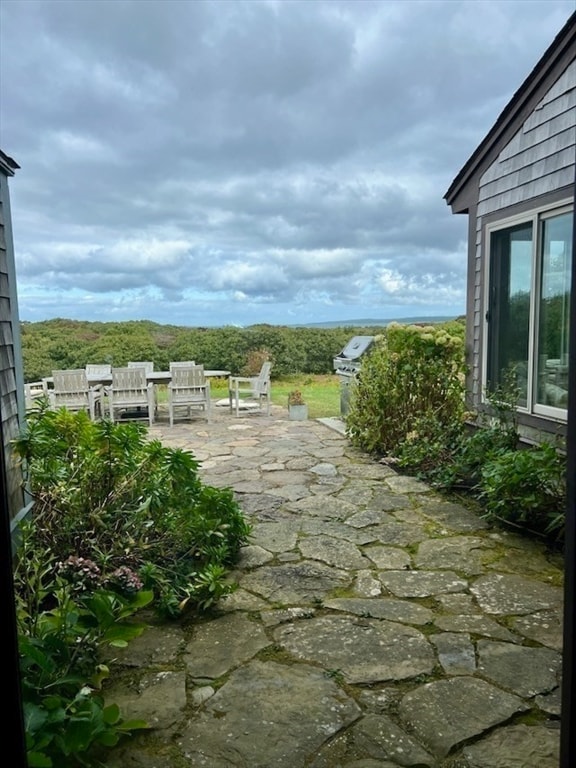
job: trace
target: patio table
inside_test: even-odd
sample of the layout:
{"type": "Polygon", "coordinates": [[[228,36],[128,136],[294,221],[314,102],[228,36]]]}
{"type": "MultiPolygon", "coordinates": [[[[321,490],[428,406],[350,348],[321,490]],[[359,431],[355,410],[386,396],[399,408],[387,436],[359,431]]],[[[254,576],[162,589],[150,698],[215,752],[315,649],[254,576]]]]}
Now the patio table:
{"type": "MultiPolygon", "coordinates": [[[[166,384],[170,383],[172,376],[170,371],[153,371],[146,374],[147,382],[155,384],[166,384]]],[[[99,385],[110,385],[112,382],[112,374],[87,374],[88,383],[92,386],[99,385]]],[[[228,377],[232,371],[225,370],[209,369],[204,371],[204,375],[208,378],[228,377]]],[[[48,388],[53,386],[53,376],[42,378],[42,381],[48,388]]]]}

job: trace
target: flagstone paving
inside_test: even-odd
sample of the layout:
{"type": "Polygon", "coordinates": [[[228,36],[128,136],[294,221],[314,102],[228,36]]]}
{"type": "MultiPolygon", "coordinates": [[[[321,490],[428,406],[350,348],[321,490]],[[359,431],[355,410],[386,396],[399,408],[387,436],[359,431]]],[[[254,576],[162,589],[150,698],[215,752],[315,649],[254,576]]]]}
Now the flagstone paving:
{"type": "Polygon", "coordinates": [[[554,768],[558,767],[562,632],[563,562],[539,543],[489,526],[473,509],[446,499],[419,480],[401,475],[350,446],[338,421],[288,421],[286,409],[273,408],[269,417],[253,412],[236,417],[217,407],[211,423],[199,419],[170,428],[160,422],[150,433],[167,444],[191,450],[201,463],[201,478],[210,485],[232,488],[254,531],[232,575],[239,588],[221,602],[214,614],[200,621],[150,626],[120,654],[107,696],[120,705],[123,716],[143,718],[152,726],[111,753],[108,763],[113,768],[398,768],[554,768]]]}

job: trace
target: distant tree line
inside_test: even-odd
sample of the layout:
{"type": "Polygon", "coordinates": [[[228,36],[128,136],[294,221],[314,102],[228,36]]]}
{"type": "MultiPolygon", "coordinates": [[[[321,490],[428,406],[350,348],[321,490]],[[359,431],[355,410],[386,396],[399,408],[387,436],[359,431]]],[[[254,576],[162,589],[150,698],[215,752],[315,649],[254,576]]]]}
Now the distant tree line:
{"type": "Polygon", "coordinates": [[[383,327],[340,327],[332,328],[275,326],[264,324],[243,328],[228,326],[214,328],[186,327],[159,324],[149,321],[95,322],[53,319],[37,323],[23,322],[21,328],[25,381],[36,381],[58,369],[82,368],[88,363],[108,363],[119,368],[132,360],[153,361],[157,370],[166,370],[171,361],[192,360],[201,363],[208,369],[227,369],[238,375],[250,375],[258,371],[251,370],[266,356],[273,362],[273,377],[280,377],[296,373],[318,374],[333,373],[333,359],[354,335],[376,335],[383,332],[383,327]]]}

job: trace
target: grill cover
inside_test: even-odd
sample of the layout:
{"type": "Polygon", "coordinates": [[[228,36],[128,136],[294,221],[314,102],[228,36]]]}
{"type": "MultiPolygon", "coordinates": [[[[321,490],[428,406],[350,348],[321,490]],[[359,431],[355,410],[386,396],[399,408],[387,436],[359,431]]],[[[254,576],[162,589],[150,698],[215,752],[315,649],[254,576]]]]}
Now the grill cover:
{"type": "Polygon", "coordinates": [[[359,372],[361,365],[360,359],[370,348],[374,342],[375,336],[356,336],[351,339],[337,357],[333,359],[334,370],[339,374],[343,376],[352,376],[359,372]]]}
{"type": "Polygon", "coordinates": [[[374,336],[354,336],[347,344],[341,352],[338,357],[344,360],[351,361],[356,361],[371,347],[374,342],[374,336]]]}

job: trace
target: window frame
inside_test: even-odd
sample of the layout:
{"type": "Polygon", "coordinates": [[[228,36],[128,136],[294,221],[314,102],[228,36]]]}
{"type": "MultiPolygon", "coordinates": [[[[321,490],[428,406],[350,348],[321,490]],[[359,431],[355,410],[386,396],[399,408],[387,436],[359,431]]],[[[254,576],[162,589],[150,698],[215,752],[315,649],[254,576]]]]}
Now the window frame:
{"type": "MultiPolygon", "coordinates": [[[[542,222],[560,215],[573,213],[574,205],[572,198],[562,200],[503,218],[493,220],[486,224],[483,253],[484,259],[483,280],[484,288],[483,292],[482,333],[483,338],[481,368],[481,400],[484,405],[488,405],[488,368],[491,351],[489,347],[490,336],[489,319],[491,283],[492,249],[492,238],[494,234],[519,225],[532,225],[532,253],[530,294],[527,397],[527,406],[518,405],[516,411],[520,413],[562,422],[567,422],[567,409],[543,404],[535,402],[536,384],[535,379],[537,375],[536,366],[537,362],[540,294],[542,281],[542,222]]],[[[574,254],[572,254],[572,269],[574,269],[574,254]]],[[[570,295],[570,302],[575,299],[570,295]]]]}

